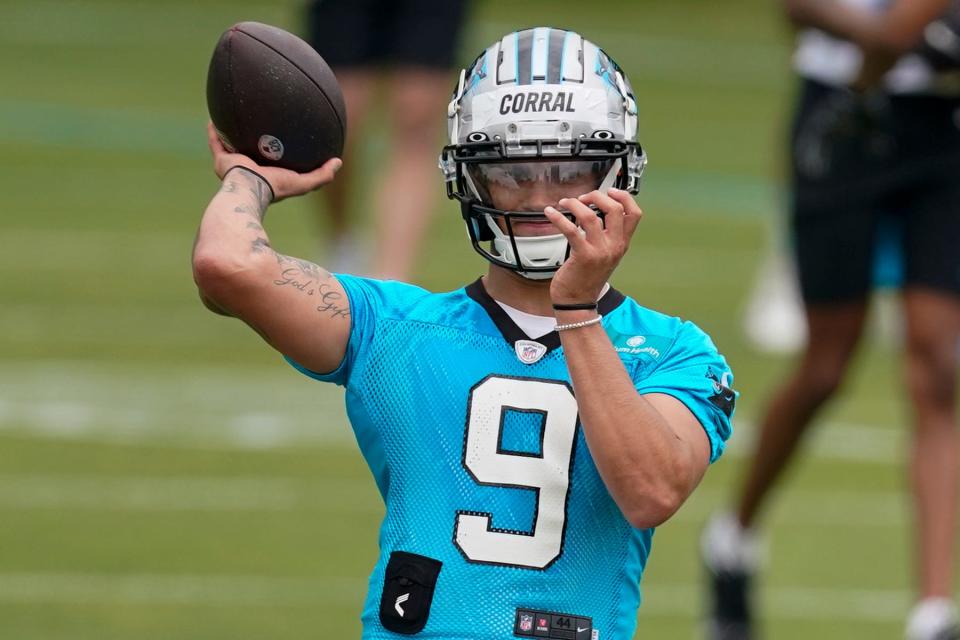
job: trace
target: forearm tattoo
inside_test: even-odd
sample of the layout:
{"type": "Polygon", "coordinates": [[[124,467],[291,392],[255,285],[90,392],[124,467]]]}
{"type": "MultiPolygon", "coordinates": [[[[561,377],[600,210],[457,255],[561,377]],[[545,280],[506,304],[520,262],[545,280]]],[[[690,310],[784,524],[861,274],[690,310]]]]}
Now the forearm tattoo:
{"type": "Polygon", "coordinates": [[[278,287],[286,287],[294,289],[305,295],[316,297],[316,310],[320,313],[331,317],[348,319],[350,315],[349,305],[344,295],[334,289],[330,281],[331,274],[317,265],[305,260],[282,255],[274,252],[280,268],[279,277],[273,280],[273,284],[278,287]]]}
{"type": "Polygon", "coordinates": [[[234,206],[234,212],[251,216],[255,218],[256,223],[261,223],[270,202],[270,188],[256,175],[241,168],[231,169],[226,175],[220,192],[236,194],[242,198],[242,202],[234,206]]]}
{"type": "MultiPolygon", "coordinates": [[[[277,277],[271,282],[274,286],[291,288],[316,299],[316,311],[329,317],[349,319],[350,311],[346,297],[334,289],[330,273],[312,262],[281,254],[273,249],[265,233],[262,223],[270,198],[270,191],[257,176],[242,169],[229,171],[220,191],[238,195],[243,200],[234,206],[233,212],[253,218],[244,227],[252,232],[250,252],[260,254],[265,253],[274,257],[278,266],[277,277]]],[[[260,329],[255,329],[263,335],[260,329]]]]}
{"type": "Polygon", "coordinates": [[[281,254],[272,249],[266,237],[256,237],[251,243],[251,250],[256,253],[268,253],[276,259],[279,270],[278,277],[272,281],[273,286],[292,288],[307,296],[315,296],[317,300],[316,310],[322,314],[337,318],[349,318],[350,312],[347,300],[341,293],[333,289],[333,285],[329,282],[332,276],[328,271],[309,261],[281,254]]]}

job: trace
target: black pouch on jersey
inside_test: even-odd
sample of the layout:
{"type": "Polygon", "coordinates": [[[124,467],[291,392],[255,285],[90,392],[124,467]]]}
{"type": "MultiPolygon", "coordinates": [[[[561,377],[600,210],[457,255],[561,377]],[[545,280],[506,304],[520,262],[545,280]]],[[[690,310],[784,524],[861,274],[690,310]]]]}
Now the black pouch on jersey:
{"type": "Polygon", "coordinates": [[[442,564],[440,561],[427,557],[401,551],[393,551],[387,564],[380,608],[380,621],[387,630],[403,634],[416,634],[424,628],[429,617],[434,591],[442,564]]]}

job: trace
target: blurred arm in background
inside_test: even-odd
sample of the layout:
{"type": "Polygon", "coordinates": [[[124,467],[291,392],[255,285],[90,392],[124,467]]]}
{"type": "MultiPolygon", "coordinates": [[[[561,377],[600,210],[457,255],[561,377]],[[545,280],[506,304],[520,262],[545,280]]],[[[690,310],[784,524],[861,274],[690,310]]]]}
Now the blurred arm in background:
{"type": "Polygon", "coordinates": [[[844,4],[835,0],[781,0],[786,14],[795,26],[816,28],[858,45],[864,55],[864,63],[853,88],[860,90],[876,85],[900,57],[915,48],[920,43],[926,26],[945,14],[953,0],[895,0],[887,11],[879,13],[844,4]]]}

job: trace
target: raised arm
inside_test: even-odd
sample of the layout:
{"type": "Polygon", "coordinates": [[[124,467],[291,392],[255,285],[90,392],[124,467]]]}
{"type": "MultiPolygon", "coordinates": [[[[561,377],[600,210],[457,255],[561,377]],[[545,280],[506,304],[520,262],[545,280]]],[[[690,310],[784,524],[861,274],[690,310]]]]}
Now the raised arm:
{"type": "MultiPolygon", "coordinates": [[[[711,452],[710,441],[699,421],[682,402],[671,396],[658,393],[640,395],[602,326],[592,323],[584,327],[561,331],[560,335],[577,400],[586,440],[605,485],[627,520],[636,528],[654,527],[667,520],[684,502],[701,480],[709,464],[711,452]]],[[[595,300],[627,249],[631,237],[642,215],[636,203],[627,192],[611,189],[608,196],[596,191],[576,199],[561,200],[559,204],[573,212],[585,234],[550,206],[545,211],[547,217],[565,235],[571,246],[571,256],[558,271],[551,284],[551,294],[554,304],[577,304],[595,300]],[[604,226],[587,204],[595,205],[606,213],[604,226]]],[[[587,322],[596,318],[596,310],[565,310],[555,312],[560,324],[587,322]]]]}
{"type": "Polygon", "coordinates": [[[342,287],[335,277],[311,262],[283,255],[272,248],[262,222],[271,201],[303,194],[330,182],[341,161],[333,158],[314,172],[301,174],[279,168],[261,167],[245,156],[226,152],[211,124],[208,133],[216,173],[223,183],[207,207],[202,219],[193,251],[193,272],[202,302],[214,312],[243,320],[277,350],[311,370],[325,372],[335,369],[344,355],[350,330],[350,313],[347,299],[342,287]]]}

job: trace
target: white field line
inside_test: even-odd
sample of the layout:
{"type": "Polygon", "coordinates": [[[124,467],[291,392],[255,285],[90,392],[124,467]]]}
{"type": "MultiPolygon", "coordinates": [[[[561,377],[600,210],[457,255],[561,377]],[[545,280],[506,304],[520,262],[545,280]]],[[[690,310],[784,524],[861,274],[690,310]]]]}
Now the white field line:
{"type": "MultiPolygon", "coordinates": [[[[0,364],[0,432],[24,433],[37,436],[99,442],[145,444],[185,448],[272,448],[296,446],[356,447],[355,439],[346,419],[342,388],[309,380],[283,364],[268,369],[243,371],[201,366],[180,371],[162,371],[97,363],[67,361],[0,364]]],[[[869,463],[900,464],[909,430],[890,426],[827,422],[812,430],[805,452],[817,459],[869,463]]],[[[746,416],[735,420],[735,432],[727,453],[731,458],[747,455],[755,428],[746,416]]]]}
{"type": "MultiPolygon", "coordinates": [[[[316,606],[320,604],[357,609],[368,588],[366,580],[359,578],[326,578],[320,579],[247,576],[165,575],[127,575],[117,576],[80,574],[0,573],[0,602],[7,604],[59,603],[64,604],[172,604],[190,606],[316,606]]],[[[902,620],[908,608],[909,593],[899,590],[847,588],[772,587],[761,590],[760,601],[764,615],[769,618],[830,620],[835,619],[886,622],[902,620]]],[[[644,584],[644,599],[640,611],[641,620],[645,617],[698,616],[702,586],[691,584],[644,584]]]]}
{"type": "Polygon", "coordinates": [[[287,511],[322,508],[342,512],[382,513],[382,508],[372,480],[331,479],[310,483],[290,478],[220,478],[179,476],[174,478],[132,477],[109,478],[73,475],[3,474],[0,478],[0,508],[23,509],[154,511],[287,511]]]}
{"type": "MultiPolygon", "coordinates": [[[[110,478],[79,475],[5,474],[0,476],[0,510],[60,510],[170,512],[185,511],[216,512],[324,510],[332,514],[359,513],[379,516],[384,512],[372,478],[348,479],[344,478],[308,481],[291,478],[217,477],[129,477],[110,478]]],[[[849,528],[905,527],[910,519],[906,494],[894,491],[827,491],[788,489],[773,507],[768,519],[772,526],[849,528]]],[[[715,509],[729,499],[728,492],[705,487],[698,490],[673,520],[699,527],[715,509]]]]}
{"type": "MultiPolygon", "coordinates": [[[[188,408],[162,405],[176,402],[176,396],[164,397],[159,389],[151,408],[87,400],[38,401],[6,397],[0,391],[0,431],[25,432],[39,436],[113,443],[153,443],[176,447],[265,449],[307,444],[335,447],[354,447],[355,443],[352,432],[347,424],[343,408],[326,393],[317,394],[319,405],[333,410],[312,412],[305,406],[302,411],[242,411],[237,408],[243,401],[224,407],[208,400],[205,406],[188,408]],[[171,427],[177,424],[196,428],[190,429],[171,427]],[[323,418],[323,423],[317,423],[317,415],[323,418]]],[[[805,453],[817,459],[870,463],[897,464],[903,460],[906,434],[903,429],[879,426],[833,422],[819,425],[807,444],[805,453]]],[[[726,453],[728,457],[742,458],[748,455],[754,427],[748,420],[736,420],[735,436],[726,453]]],[[[265,405],[284,406],[283,399],[267,399],[265,405]]]]}
{"type": "Polygon", "coordinates": [[[242,606],[257,605],[316,606],[321,603],[348,606],[358,605],[366,589],[366,580],[359,578],[343,578],[305,579],[252,576],[156,575],[125,575],[119,576],[75,574],[17,573],[0,573],[0,602],[20,604],[47,603],[80,604],[161,604],[222,606],[242,606]]]}
{"type": "MultiPolygon", "coordinates": [[[[875,528],[880,527],[903,528],[910,523],[909,499],[906,493],[891,491],[819,490],[785,488],[771,507],[771,511],[764,521],[774,526],[788,526],[794,528],[875,528]]],[[[719,508],[728,507],[733,495],[733,491],[702,487],[694,492],[690,499],[671,520],[700,526],[719,508]]]]}
{"type": "Polygon", "coordinates": [[[117,443],[149,444],[190,448],[272,448],[290,446],[355,446],[354,436],[346,421],[342,388],[309,380],[278,360],[278,365],[258,372],[201,367],[180,371],[155,372],[150,369],[75,362],[42,362],[0,366],[0,430],[56,438],[117,443]]]}
{"type": "MultiPolygon", "coordinates": [[[[888,589],[792,587],[761,587],[758,602],[762,616],[766,618],[798,620],[839,620],[873,622],[900,622],[905,618],[912,597],[907,591],[888,589]]],[[[661,585],[651,584],[644,586],[640,618],[677,616],[690,617],[702,615],[703,585],[661,585]]]]}
{"type": "MultiPolygon", "coordinates": [[[[817,423],[812,429],[801,455],[809,455],[818,459],[856,462],[898,464],[904,460],[907,442],[908,428],[832,421],[817,423]]],[[[755,423],[747,418],[736,418],[734,424],[734,437],[729,444],[725,455],[740,458],[746,457],[752,453],[752,445],[756,431],[755,423]]]]}

